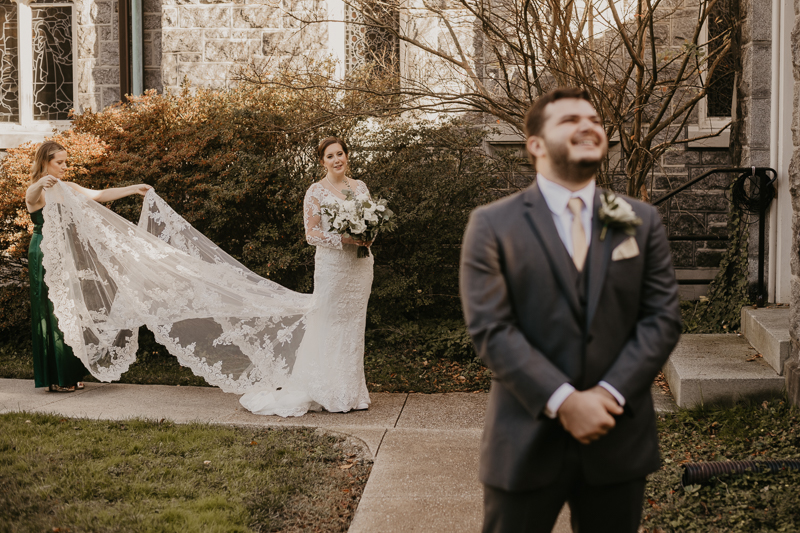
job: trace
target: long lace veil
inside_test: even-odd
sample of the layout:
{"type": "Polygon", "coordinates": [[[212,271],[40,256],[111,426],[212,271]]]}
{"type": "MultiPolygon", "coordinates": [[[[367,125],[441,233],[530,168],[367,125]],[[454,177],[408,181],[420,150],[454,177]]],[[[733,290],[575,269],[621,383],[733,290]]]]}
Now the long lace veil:
{"type": "Polygon", "coordinates": [[[42,248],[46,283],[64,338],[94,377],[106,382],[119,379],[135,359],[138,346],[137,329],[144,324],[180,363],[226,392],[241,393],[256,390],[273,390],[287,381],[305,328],[305,317],[311,308],[313,295],[297,293],[253,273],[197,231],[151,190],[146,194],[138,227],[59,182],[46,192],[42,248]]]}

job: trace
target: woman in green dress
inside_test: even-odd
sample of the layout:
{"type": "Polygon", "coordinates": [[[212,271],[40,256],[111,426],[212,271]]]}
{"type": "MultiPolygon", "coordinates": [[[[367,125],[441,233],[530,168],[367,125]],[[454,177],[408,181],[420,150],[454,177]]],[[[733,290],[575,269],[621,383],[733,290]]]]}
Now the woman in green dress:
{"type": "MultiPolygon", "coordinates": [[[[54,392],[72,392],[85,386],[81,381],[89,372],[64,341],[55,316],[44,279],[41,245],[44,220],[45,190],[51,187],[64,177],[67,167],[68,154],[64,147],[53,141],[46,141],[37,150],[32,168],[31,183],[26,193],[26,205],[34,224],[34,231],[29,248],[28,260],[30,283],[32,330],[35,387],[47,387],[54,392]]],[[[97,202],[107,202],[135,194],[145,195],[151,186],[142,184],[118,188],[111,188],[100,191],[83,188],[71,182],[63,182],[79,193],[97,202]]]]}

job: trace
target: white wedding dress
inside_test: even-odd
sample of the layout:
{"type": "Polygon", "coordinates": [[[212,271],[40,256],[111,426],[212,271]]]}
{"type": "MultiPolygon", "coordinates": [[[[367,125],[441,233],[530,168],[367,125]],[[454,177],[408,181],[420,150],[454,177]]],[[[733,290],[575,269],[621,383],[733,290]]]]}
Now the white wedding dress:
{"type": "MultiPolygon", "coordinates": [[[[226,392],[245,394],[242,404],[256,412],[298,417],[312,408],[339,411],[366,408],[369,404],[363,369],[364,332],[367,302],[372,282],[372,257],[356,259],[356,246],[342,245],[340,236],[325,232],[319,213],[319,200],[325,192],[319,184],[310,188],[304,206],[308,240],[317,247],[314,295],[296,293],[251,272],[195,229],[151,190],[145,197],[138,226],[60,183],[46,191],[42,248],[45,279],[63,337],[91,373],[101,381],[118,380],[136,358],[139,326],[145,325],[179,362],[226,392]]],[[[358,192],[366,192],[366,187],[359,181],[358,192]]]]}
{"type": "MultiPolygon", "coordinates": [[[[330,225],[321,217],[320,206],[325,199],[338,197],[318,182],[308,189],[304,201],[304,223],[308,243],[316,246],[314,284],[314,304],[307,317],[305,334],[298,349],[296,361],[286,385],[278,391],[270,390],[246,393],[239,401],[244,407],[257,414],[286,416],[299,416],[310,410],[324,409],[331,412],[345,412],[356,409],[367,409],[370,401],[365,381],[363,360],[366,313],[373,277],[373,256],[357,259],[355,245],[342,244],[341,235],[327,231],[330,225]]],[[[369,193],[366,185],[358,180],[354,194],[369,193]]]]}

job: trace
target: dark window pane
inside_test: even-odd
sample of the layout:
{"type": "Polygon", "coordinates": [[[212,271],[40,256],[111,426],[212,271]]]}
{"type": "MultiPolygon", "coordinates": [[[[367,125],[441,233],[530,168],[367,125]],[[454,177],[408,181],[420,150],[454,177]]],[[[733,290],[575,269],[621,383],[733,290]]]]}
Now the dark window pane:
{"type": "Polygon", "coordinates": [[[9,0],[0,0],[0,123],[19,122],[19,93],[18,84],[19,80],[18,59],[17,16],[17,4],[9,0]]]}
{"type": "Polygon", "coordinates": [[[68,120],[69,112],[73,107],[73,61],[72,8],[68,6],[32,7],[33,38],[34,118],[38,120],[68,120]]]}
{"type": "MultiPolygon", "coordinates": [[[[731,117],[732,104],[735,79],[735,68],[733,54],[729,53],[717,67],[709,80],[709,86],[707,99],[708,117],[731,117]]],[[[722,41],[729,33],[733,25],[732,17],[735,17],[736,10],[732,0],[718,0],[708,19],[709,55],[710,63],[714,62],[717,52],[722,46],[722,41]]]]}

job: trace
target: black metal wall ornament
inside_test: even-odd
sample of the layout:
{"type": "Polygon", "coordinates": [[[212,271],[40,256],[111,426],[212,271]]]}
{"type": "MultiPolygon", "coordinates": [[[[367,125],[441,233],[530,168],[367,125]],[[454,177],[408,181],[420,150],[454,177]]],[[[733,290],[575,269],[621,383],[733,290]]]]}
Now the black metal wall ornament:
{"type": "Polygon", "coordinates": [[[710,170],[685,184],[667,193],[652,204],[655,206],[659,205],[688,188],[714,174],[721,173],[736,173],[740,174],[733,183],[731,202],[745,213],[752,215],[758,215],[759,229],[758,256],[758,271],[756,305],[761,308],[766,302],[767,297],[764,279],[766,217],[766,213],[775,195],[775,189],[774,185],[777,179],[777,173],[774,169],[766,167],[750,167],[748,168],[718,168],[710,170]]]}

